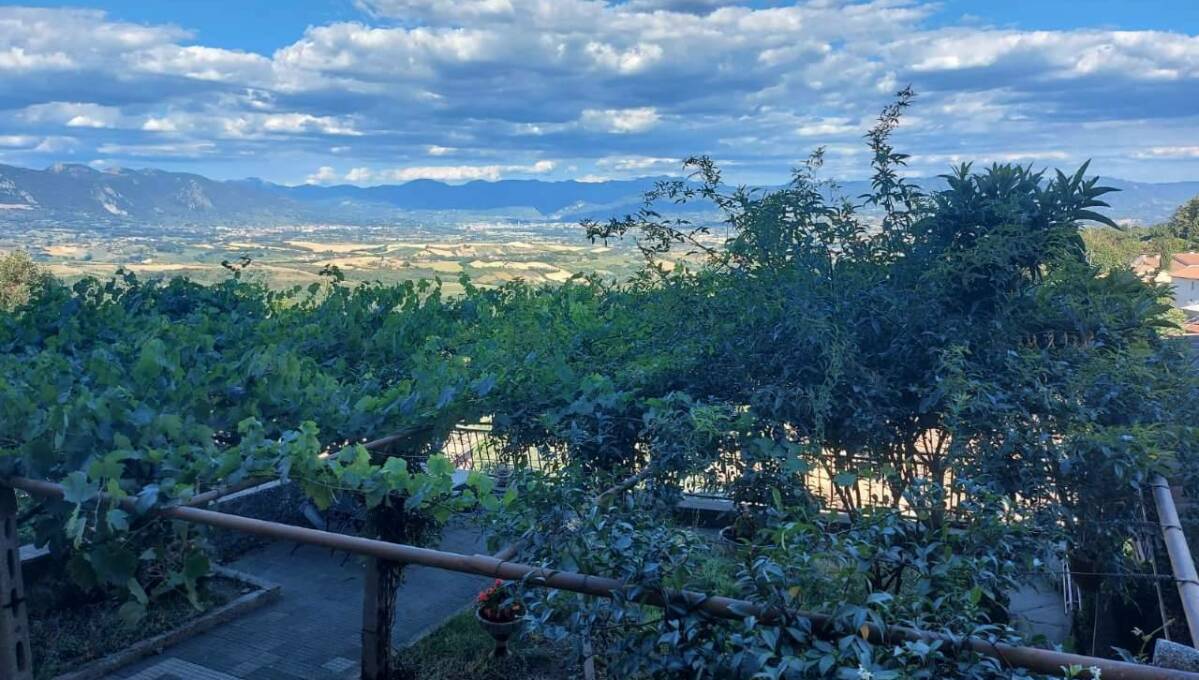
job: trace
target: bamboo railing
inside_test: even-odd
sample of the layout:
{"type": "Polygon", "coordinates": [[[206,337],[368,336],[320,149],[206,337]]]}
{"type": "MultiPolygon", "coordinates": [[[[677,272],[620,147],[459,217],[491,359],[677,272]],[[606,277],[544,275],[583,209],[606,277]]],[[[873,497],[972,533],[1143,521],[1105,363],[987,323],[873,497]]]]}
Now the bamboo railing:
{"type": "MultiPolygon", "coordinates": [[[[552,570],[508,561],[510,555],[465,555],[259,520],[190,506],[174,506],[157,511],[162,517],[351,552],[379,560],[518,581],[535,586],[553,588],[604,598],[624,594],[652,606],[676,606],[715,617],[734,620],[754,617],[767,625],[802,618],[810,621],[815,636],[836,637],[830,614],[769,609],[752,602],[682,590],[655,591],[636,589],[618,580],[600,576],[552,570]]],[[[999,643],[975,637],[959,637],[898,626],[886,627],[868,626],[867,636],[872,642],[892,644],[908,641],[939,642],[991,657],[1008,667],[1021,667],[1040,673],[1057,674],[1065,665],[1099,669],[1106,680],[1199,680],[1199,673],[1171,670],[1107,659],[999,643]]],[[[8,650],[24,650],[24,666],[0,667],[0,677],[24,680],[33,676],[28,654],[28,627],[0,624],[0,663],[19,655],[8,650]]],[[[57,483],[18,477],[0,480],[0,488],[10,497],[14,488],[42,497],[63,498],[65,489],[57,483]]],[[[132,508],[134,497],[116,499],[103,496],[98,500],[132,508]]],[[[24,616],[23,601],[5,612],[24,616]]],[[[6,546],[9,566],[16,557],[11,544],[6,546]]],[[[0,518],[6,528],[12,526],[12,512],[0,518]]],[[[0,498],[0,513],[7,507],[0,498]]]]}

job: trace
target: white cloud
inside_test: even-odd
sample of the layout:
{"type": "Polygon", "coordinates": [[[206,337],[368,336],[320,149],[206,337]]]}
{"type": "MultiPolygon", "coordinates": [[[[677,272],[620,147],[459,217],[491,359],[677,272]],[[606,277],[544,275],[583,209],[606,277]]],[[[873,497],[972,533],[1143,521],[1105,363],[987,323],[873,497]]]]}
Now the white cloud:
{"type": "Polygon", "coordinates": [[[659,121],[660,117],[655,107],[639,107],[637,108],[596,110],[598,109],[584,109],[581,113],[579,120],[583,127],[618,134],[644,132],[654,127],[659,121]]]}
{"type": "Polygon", "coordinates": [[[110,123],[104,120],[80,114],[71,118],[64,124],[68,127],[106,128],[111,127],[110,123]]]}
{"type": "Polygon", "coordinates": [[[592,41],[586,45],[585,50],[595,63],[603,68],[623,74],[629,75],[641,72],[649,68],[662,59],[664,55],[664,49],[657,44],[647,43],[640,43],[625,49],[621,49],[609,44],[592,41]]]}
{"type": "Polygon", "coordinates": [[[306,183],[311,184],[332,184],[338,182],[338,176],[334,168],[330,166],[321,166],[316,172],[309,175],[306,179],[306,183]]]}
{"type": "Polygon", "coordinates": [[[1066,161],[1072,158],[1071,154],[1058,150],[1045,150],[1041,151],[1021,151],[994,153],[915,154],[908,161],[913,164],[940,165],[953,165],[967,162],[984,163],[1023,163],[1027,162],[1042,163],[1056,161],[1066,161]]]}
{"type": "Polygon", "coordinates": [[[271,60],[261,55],[238,51],[198,46],[160,45],[130,57],[133,67],[144,72],[185,77],[199,80],[236,82],[244,84],[255,83],[269,84],[272,73],[271,60]]]}
{"type": "Polygon", "coordinates": [[[100,154],[139,157],[182,157],[187,158],[210,154],[216,152],[216,146],[213,142],[186,142],[174,144],[167,143],[153,144],[102,144],[96,149],[100,154]]]}
{"type": "Polygon", "coordinates": [[[78,140],[72,137],[61,136],[9,135],[0,135],[0,148],[23,150],[39,153],[59,153],[73,150],[78,144],[78,140]]]}
{"type": "Polygon", "coordinates": [[[177,125],[168,117],[150,117],[145,120],[141,127],[142,130],[154,132],[176,132],[178,129],[177,125]]]}
{"type": "MultiPolygon", "coordinates": [[[[1199,36],[1157,31],[997,29],[980,24],[936,26],[926,20],[938,10],[932,0],[799,0],[752,4],[745,0],[358,0],[361,19],[313,26],[268,55],[216,47],[178,26],[133,24],[94,10],[0,7],[0,70],[6,86],[0,117],[5,135],[46,139],[73,128],[81,161],[101,150],[215,144],[230,157],[264,158],[279,147],[306,157],[309,164],[363,170],[360,182],[383,180],[382,159],[429,159],[432,163],[393,169],[400,177],[422,173],[465,179],[548,172],[506,164],[534,153],[573,159],[581,174],[620,175],[678,169],[650,161],[718,151],[723,159],[781,177],[816,144],[860,144],[860,135],[897,88],[910,82],[922,94],[897,138],[900,148],[929,160],[1017,158],[1068,162],[1097,155],[1097,164],[1111,159],[1174,171],[1196,158],[1186,150],[1199,120],[1193,101],[1199,83],[1199,36]],[[1049,150],[1025,157],[1012,149],[1049,150]],[[448,155],[455,165],[433,165],[448,155]]],[[[842,153],[836,171],[861,176],[867,155],[842,153]]]]}
{"type": "Polygon", "coordinates": [[[824,119],[812,119],[802,123],[795,129],[796,133],[803,137],[820,137],[824,138],[862,132],[864,128],[847,118],[839,117],[824,119]]]}
{"type": "Polygon", "coordinates": [[[73,137],[65,136],[46,136],[32,150],[37,153],[56,154],[66,152],[72,152],[80,146],[79,140],[73,137]]]}
{"type": "Polygon", "coordinates": [[[526,3],[521,0],[356,0],[357,5],[372,14],[401,19],[456,21],[467,20],[493,20],[512,17],[516,12],[516,7],[526,3]]]}
{"type": "MultiPolygon", "coordinates": [[[[404,182],[420,179],[429,179],[447,182],[462,182],[475,180],[496,181],[512,174],[545,174],[553,171],[557,166],[556,162],[548,160],[540,160],[528,165],[462,165],[414,166],[386,169],[374,169],[366,167],[358,167],[351,170],[343,177],[345,181],[357,184],[377,184],[395,182],[404,182]]],[[[332,168],[322,167],[310,179],[320,176],[322,182],[331,182],[336,177],[332,168]]]]}
{"type": "Polygon", "coordinates": [[[263,117],[260,122],[261,129],[268,132],[284,132],[288,133],[319,132],[331,135],[361,136],[363,134],[355,129],[352,124],[329,116],[316,116],[301,113],[272,114],[263,117]]]}
{"type": "Polygon", "coordinates": [[[34,146],[39,140],[39,138],[26,135],[0,135],[0,147],[13,148],[26,148],[34,146]]]}
{"type": "Polygon", "coordinates": [[[596,163],[598,167],[624,171],[640,171],[655,170],[660,171],[668,169],[676,171],[681,169],[682,160],[677,158],[660,157],[632,156],[630,157],[607,157],[599,159],[596,163]]]}
{"type": "Polygon", "coordinates": [[[1199,73],[1199,37],[1156,31],[1113,31],[1084,29],[1072,31],[1024,31],[953,28],[929,34],[915,36],[897,43],[891,50],[909,60],[915,72],[979,70],[1010,64],[1044,79],[1063,79],[1108,74],[1131,80],[1171,80],[1196,77],[1199,73]]]}
{"type": "Polygon", "coordinates": [[[646,10],[666,10],[678,12],[684,12],[704,14],[724,6],[737,4],[726,0],[629,0],[628,5],[629,9],[646,10]]]}
{"type": "MultiPolygon", "coordinates": [[[[350,170],[345,176],[345,180],[351,183],[358,184],[370,182],[374,174],[370,168],[362,167],[358,167],[350,170]]],[[[326,167],[321,167],[321,172],[327,170],[331,173],[333,172],[332,168],[326,167]]]]}
{"type": "Polygon", "coordinates": [[[11,47],[0,51],[0,71],[23,71],[64,70],[70,69],[76,65],[69,55],[58,51],[41,53],[31,52],[22,47],[11,47]]]}
{"type": "Polygon", "coordinates": [[[87,102],[54,101],[30,106],[19,112],[19,117],[25,121],[33,123],[46,123],[83,128],[111,128],[116,126],[122,117],[120,109],[87,102]]]}
{"type": "Polygon", "coordinates": [[[281,136],[318,134],[336,136],[363,136],[362,132],[356,129],[352,121],[331,116],[317,116],[309,114],[291,112],[273,114],[247,113],[225,118],[217,117],[204,121],[207,126],[219,126],[219,135],[235,138],[257,139],[267,135],[281,136]]]}
{"type": "Polygon", "coordinates": [[[1134,157],[1148,159],[1199,159],[1199,146],[1157,146],[1134,154],[1134,157]]]}

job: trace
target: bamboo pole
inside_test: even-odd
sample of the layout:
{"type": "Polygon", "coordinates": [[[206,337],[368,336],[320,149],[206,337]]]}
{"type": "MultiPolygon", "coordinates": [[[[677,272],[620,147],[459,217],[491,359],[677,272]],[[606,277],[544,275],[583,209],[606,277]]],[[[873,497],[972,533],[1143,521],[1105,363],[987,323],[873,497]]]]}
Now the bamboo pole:
{"type": "MultiPolygon", "coordinates": [[[[532,586],[553,588],[600,597],[613,597],[617,592],[653,606],[673,606],[723,619],[739,620],[752,616],[764,623],[780,623],[798,618],[810,620],[815,636],[837,637],[832,615],[817,613],[769,609],[748,601],[687,591],[653,591],[634,588],[611,578],[548,569],[516,563],[485,555],[465,555],[259,520],[193,507],[169,507],[158,512],[164,517],[346,551],[390,561],[523,582],[532,586]]],[[[1040,673],[1057,674],[1064,665],[1099,669],[1106,680],[1199,680],[1199,674],[1055,651],[996,643],[976,637],[960,637],[899,626],[885,627],[867,626],[867,637],[871,642],[893,644],[909,641],[940,642],[949,646],[967,649],[995,659],[1007,667],[1021,667],[1040,673]]],[[[36,495],[62,498],[63,486],[54,483],[13,476],[0,482],[36,495]]],[[[136,499],[122,498],[115,501],[123,506],[132,507],[136,499]]]]}
{"type": "Polygon", "coordinates": [[[274,476],[262,476],[244,480],[238,483],[226,485],[195,495],[183,505],[194,507],[199,507],[239,492],[269,483],[278,478],[274,476]]]}
{"type": "Polygon", "coordinates": [[[1199,647],[1199,581],[1192,555],[1188,546],[1168,483],[1161,475],[1155,475],[1150,481],[1164,540],[1186,619],[1193,646],[1199,647]]]}

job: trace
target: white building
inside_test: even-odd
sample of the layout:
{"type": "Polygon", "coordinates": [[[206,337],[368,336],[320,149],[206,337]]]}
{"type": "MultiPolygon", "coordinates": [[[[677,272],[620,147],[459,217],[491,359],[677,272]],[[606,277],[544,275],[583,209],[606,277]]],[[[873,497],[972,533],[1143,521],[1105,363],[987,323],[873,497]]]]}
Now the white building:
{"type": "Polygon", "coordinates": [[[1173,254],[1169,268],[1170,282],[1173,289],[1175,306],[1193,314],[1199,314],[1199,253],[1193,252],[1173,254]]]}

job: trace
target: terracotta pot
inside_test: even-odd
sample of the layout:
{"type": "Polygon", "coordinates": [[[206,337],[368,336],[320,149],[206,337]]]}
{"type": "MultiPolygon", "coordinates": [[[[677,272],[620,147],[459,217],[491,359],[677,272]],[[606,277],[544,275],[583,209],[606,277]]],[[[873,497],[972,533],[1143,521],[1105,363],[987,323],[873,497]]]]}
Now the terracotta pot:
{"type": "Polygon", "coordinates": [[[483,617],[481,609],[477,608],[475,612],[476,619],[482,629],[495,640],[495,648],[492,656],[499,657],[507,656],[508,651],[508,640],[521,629],[523,622],[520,618],[507,622],[494,622],[483,617]]]}

